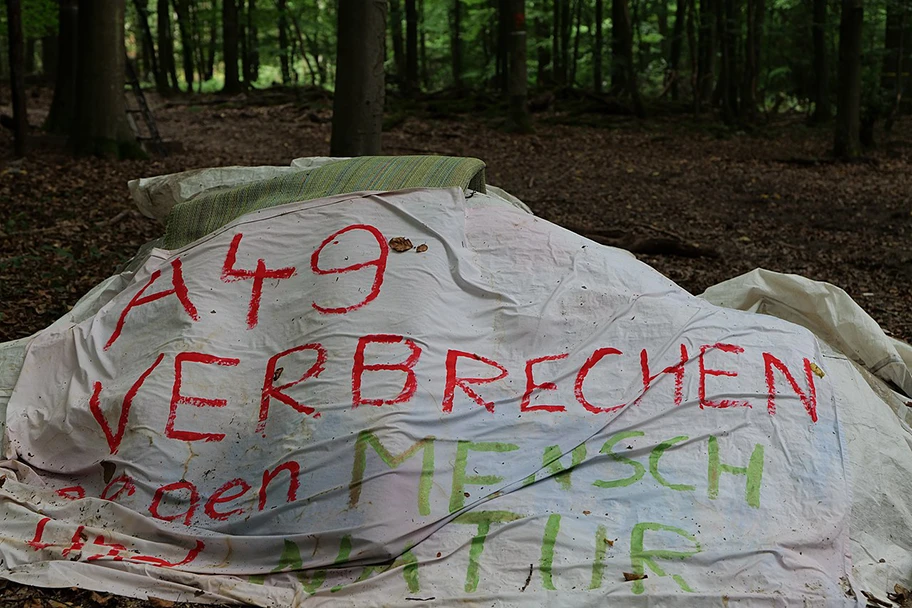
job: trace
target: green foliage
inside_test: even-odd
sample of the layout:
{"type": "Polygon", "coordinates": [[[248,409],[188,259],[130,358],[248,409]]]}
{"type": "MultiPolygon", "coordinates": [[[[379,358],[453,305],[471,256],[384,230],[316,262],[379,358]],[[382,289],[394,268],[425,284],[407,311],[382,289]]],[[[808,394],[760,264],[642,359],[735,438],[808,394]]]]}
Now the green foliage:
{"type": "MultiPolygon", "coordinates": [[[[766,0],[759,34],[761,51],[757,98],[766,109],[799,110],[809,107],[815,80],[812,41],[812,0],[766,0]]],[[[528,79],[533,90],[543,75],[546,87],[551,70],[554,2],[569,2],[571,24],[568,72],[573,75],[572,87],[591,89],[594,74],[595,36],[595,0],[526,0],[528,79]]],[[[291,57],[292,85],[311,85],[331,90],[334,86],[337,15],[335,0],[286,0],[287,50],[291,57]]],[[[648,101],[669,93],[669,56],[679,0],[627,0],[633,24],[633,59],[641,91],[648,101]]],[[[469,89],[497,91],[499,20],[514,17],[500,14],[501,0],[461,0],[462,81],[469,89]]],[[[419,72],[423,91],[438,91],[452,87],[453,0],[416,0],[419,10],[419,72]]],[[[193,45],[195,68],[194,91],[220,91],[223,81],[222,0],[189,0],[193,45]],[[210,53],[214,53],[213,70],[208,69],[210,53]]],[[[883,115],[891,93],[881,91],[881,74],[884,62],[885,26],[889,9],[908,5],[907,0],[865,0],[863,80],[863,105],[874,115],[883,115]]],[[[249,0],[238,0],[242,30],[251,22],[258,31],[259,78],[247,85],[262,89],[282,82],[278,1],[256,0],[256,10],[249,15],[249,0]]],[[[58,6],[56,0],[22,0],[25,35],[33,39],[56,32],[58,6]]],[[[684,28],[677,80],[681,101],[691,100],[696,34],[684,28]]],[[[837,47],[840,2],[829,0],[826,31],[830,88],[835,91],[838,62],[837,47]]],[[[141,60],[144,52],[142,15],[132,0],[127,0],[126,39],[129,54],[141,60]]],[[[735,0],[736,73],[740,77],[744,62],[747,27],[747,0],[735,0]]],[[[604,83],[611,81],[611,0],[604,0],[602,66],[604,83]]],[[[169,2],[171,33],[180,88],[187,90],[181,63],[182,41],[173,2],[169,2]]],[[[157,0],[141,0],[155,44],[158,39],[157,0]]],[[[390,23],[385,64],[391,87],[397,82],[390,23]]],[[[401,33],[405,44],[405,0],[401,0],[401,33]]],[[[717,46],[713,77],[719,76],[719,50],[717,46]]],[[[0,15],[0,36],[5,35],[5,10],[0,15]]],[[[147,85],[154,80],[146,73],[147,85]]]]}
{"type": "MultiPolygon", "coordinates": [[[[24,38],[39,38],[56,34],[58,22],[58,4],[53,0],[21,0],[22,12],[22,26],[24,38]]],[[[7,9],[5,0],[0,0],[0,34],[5,38],[7,34],[7,9]]]]}

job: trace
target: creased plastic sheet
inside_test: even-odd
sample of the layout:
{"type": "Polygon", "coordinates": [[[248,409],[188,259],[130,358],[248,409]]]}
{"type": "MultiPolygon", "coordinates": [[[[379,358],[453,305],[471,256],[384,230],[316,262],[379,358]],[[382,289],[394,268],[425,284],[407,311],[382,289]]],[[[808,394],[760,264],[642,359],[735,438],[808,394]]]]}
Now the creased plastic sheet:
{"type": "Polygon", "coordinates": [[[709,288],[701,297],[716,304],[783,318],[813,330],[818,337],[845,354],[832,353],[827,358],[847,440],[853,498],[850,535],[854,577],[857,587],[882,597],[897,584],[912,587],[912,509],[908,506],[912,492],[912,409],[908,394],[912,350],[909,345],[889,338],[870,316],[842,290],[832,285],[795,275],[787,275],[759,269],[709,288]],[[894,391],[905,386],[907,395],[894,391]]]}
{"type": "Polygon", "coordinates": [[[666,605],[835,606],[855,603],[847,597],[850,494],[844,429],[829,363],[811,332],[784,321],[721,308],[691,296],[648,266],[506,205],[467,207],[461,191],[415,191],[381,194],[355,194],[281,206],[245,216],[181,251],[153,250],[120,291],[82,321],[57,325],[33,338],[7,409],[5,478],[0,491],[0,576],[23,582],[194,601],[241,601],[263,606],[322,605],[413,605],[417,601],[479,605],[666,605]],[[395,252],[396,236],[411,240],[411,250],[395,252]]]}
{"type": "Polygon", "coordinates": [[[891,382],[912,397],[912,350],[908,345],[889,338],[871,317],[841,289],[831,284],[812,280],[796,275],[778,273],[762,269],[757,269],[709,288],[701,297],[718,305],[770,315],[802,325],[886,382],[891,382]]]}

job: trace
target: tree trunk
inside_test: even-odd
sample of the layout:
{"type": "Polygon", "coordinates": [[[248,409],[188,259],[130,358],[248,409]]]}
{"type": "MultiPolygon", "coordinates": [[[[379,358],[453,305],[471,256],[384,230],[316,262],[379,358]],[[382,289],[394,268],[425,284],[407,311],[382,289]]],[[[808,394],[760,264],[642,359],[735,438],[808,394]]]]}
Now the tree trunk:
{"type": "MultiPolygon", "coordinates": [[[[666,58],[670,56],[670,51],[671,37],[669,36],[668,15],[668,0],[657,0],[656,8],[657,14],[657,22],[659,34],[661,35],[660,48],[661,57],[666,58]]],[[[679,0],[679,4],[682,2],[679,0]]]]}
{"type": "Polygon", "coordinates": [[[837,158],[849,159],[857,157],[861,154],[860,131],[861,63],[862,44],[863,10],[862,0],[842,0],[839,40],[839,62],[837,92],[837,107],[834,146],[834,153],[837,158]]]}
{"type": "Polygon", "coordinates": [[[58,40],[56,35],[46,35],[42,40],[41,54],[42,58],[42,72],[48,83],[56,81],[58,61],[58,40]]]}
{"type": "Polygon", "coordinates": [[[384,55],[387,8],[387,0],[338,0],[337,58],[330,155],[335,156],[349,156],[378,155],[381,150],[381,133],[385,93],[384,74],[384,55]]]}
{"type": "Polygon", "coordinates": [[[190,5],[190,12],[189,10],[191,40],[194,53],[193,58],[198,78],[198,92],[202,92],[203,83],[206,79],[205,74],[206,58],[203,33],[203,26],[201,14],[204,9],[196,3],[190,5]]]}
{"type": "Polygon", "coordinates": [[[25,63],[20,0],[6,0],[7,10],[7,23],[9,47],[10,82],[13,115],[14,153],[16,157],[25,157],[28,123],[24,79],[25,63]]]}
{"type": "Polygon", "coordinates": [[[885,27],[884,52],[880,84],[883,96],[889,101],[885,109],[886,119],[885,126],[889,131],[898,113],[904,96],[906,86],[909,81],[909,73],[912,66],[909,56],[909,50],[912,45],[912,37],[909,25],[909,2],[888,2],[885,27]]]}
{"type": "Polygon", "coordinates": [[[405,91],[407,95],[412,96],[417,93],[419,87],[418,78],[418,16],[416,0],[405,0],[406,18],[406,60],[405,91]]]}
{"type": "Polygon", "coordinates": [[[603,67],[602,63],[603,47],[604,0],[595,0],[595,37],[593,55],[593,69],[594,91],[597,94],[601,94],[603,89],[603,67]]]}
{"type": "Polygon", "coordinates": [[[239,51],[239,31],[238,8],[235,0],[223,0],[223,54],[225,65],[225,74],[223,92],[232,94],[240,92],[242,89],[238,67],[239,51]]]}
{"type": "Polygon", "coordinates": [[[713,67],[715,55],[714,19],[715,15],[714,0],[700,0],[699,21],[698,62],[697,87],[694,93],[695,112],[700,113],[705,102],[711,99],[713,87],[713,67]]]}
{"type": "Polygon", "coordinates": [[[243,84],[241,87],[245,89],[249,87],[250,61],[250,57],[248,45],[246,0],[237,0],[238,35],[239,43],[239,53],[241,66],[239,78],[243,84]]]}
{"type": "Polygon", "coordinates": [[[425,0],[419,0],[419,53],[420,75],[420,81],[426,91],[430,86],[430,73],[427,58],[426,33],[425,16],[425,0]]]}
{"type": "Polygon", "coordinates": [[[94,155],[117,158],[132,157],[142,154],[127,121],[124,96],[125,72],[124,28],[125,0],[79,0],[78,18],[79,26],[79,49],[77,59],[77,84],[74,122],[70,139],[74,152],[79,155],[94,155]]]}
{"type": "MultiPolygon", "coordinates": [[[[537,49],[537,73],[536,78],[537,86],[543,88],[553,84],[551,60],[551,49],[549,45],[540,43],[536,45],[537,49]]],[[[546,3],[543,0],[541,10],[539,11],[534,23],[535,29],[536,39],[542,41],[548,40],[549,36],[549,28],[544,16],[547,10],[545,7],[546,3]]]]}
{"type": "Polygon", "coordinates": [[[677,7],[670,46],[669,57],[669,66],[668,68],[670,81],[669,85],[672,100],[677,101],[679,98],[679,86],[680,76],[679,69],[683,47],[684,27],[687,17],[688,0],[677,0],[677,7]]]}
{"type": "Polygon", "coordinates": [[[192,39],[190,12],[189,0],[174,0],[174,8],[177,15],[182,49],[181,48],[182,65],[188,93],[193,93],[194,71],[194,64],[193,55],[194,47],[192,39]]]}
{"type": "MultiPolygon", "coordinates": [[[[686,23],[688,55],[690,67],[690,78],[691,90],[695,101],[697,97],[698,82],[699,46],[697,39],[695,21],[697,18],[696,0],[685,0],[687,4],[687,8],[686,23]]],[[[697,110],[696,103],[694,101],[694,109],[697,110]]]]}
{"type": "Polygon", "coordinates": [[[511,27],[510,38],[509,97],[509,127],[512,131],[525,133],[531,131],[531,122],[527,100],[527,44],[525,24],[525,0],[510,0],[510,17],[505,16],[508,20],[511,27]]]}
{"type": "Polygon", "coordinates": [[[761,39],[763,18],[765,11],[765,0],[747,0],[746,16],[747,24],[744,51],[745,64],[744,65],[740,107],[742,121],[753,122],[757,119],[757,90],[760,67],[761,39]]]}
{"type": "MultiPolygon", "coordinates": [[[[151,67],[151,72],[156,83],[158,85],[161,73],[155,50],[154,39],[148,20],[148,3],[143,0],[134,0],[134,4],[143,40],[144,53],[151,67]]],[[[163,88],[168,88],[165,84],[163,88]]]]}
{"type": "Polygon", "coordinates": [[[157,91],[162,95],[167,95],[179,90],[177,78],[170,19],[170,6],[168,0],[157,0],[158,56],[161,74],[156,80],[157,91]]]}
{"type": "Polygon", "coordinates": [[[629,63],[632,67],[632,57],[625,51],[624,36],[624,16],[627,9],[625,0],[612,0],[612,8],[611,20],[612,24],[611,37],[611,91],[613,95],[627,87],[626,77],[629,63]]]}
{"type": "Polygon", "coordinates": [[[257,11],[256,4],[256,0],[248,0],[246,18],[247,16],[246,32],[248,63],[248,70],[245,76],[245,81],[251,84],[255,82],[259,79],[259,69],[260,65],[258,31],[256,16],[257,11]]]}
{"type": "Polygon", "coordinates": [[[391,37],[392,41],[396,80],[403,91],[406,75],[406,64],[405,53],[403,45],[402,20],[402,12],[400,0],[390,0],[389,4],[391,37]]]}
{"type": "Polygon", "coordinates": [[[569,79],[571,86],[576,86],[576,75],[578,63],[580,38],[581,32],[582,0],[576,0],[575,34],[574,39],[573,57],[571,65],[570,77],[569,79]]]}
{"type": "Polygon", "coordinates": [[[612,94],[618,95],[626,91],[630,96],[634,113],[639,118],[645,117],[645,111],[638,88],[637,79],[637,73],[633,60],[633,36],[629,8],[626,0],[613,0],[612,13],[612,32],[614,55],[612,59],[612,71],[618,70],[616,79],[613,75],[612,82],[612,94]]]}
{"type": "Polygon", "coordinates": [[[552,0],[552,14],[552,73],[555,84],[559,86],[566,84],[566,66],[561,64],[562,53],[561,46],[561,33],[562,29],[561,22],[561,2],[570,0],[552,0]]]}
{"type": "Polygon", "coordinates": [[[624,50],[627,59],[626,64],[627,68],[626,81],[626,87],[630,95],[634,113],[639,118],[645,118],[646,114],[638,88],[637,77],[637,73],[632,60],[633,56],[632,48],[633,44],[633,36],[629,10],[627,4],[627,0],[622,0],[623,5],[621,14],[622,22],[622,35],[624,50]]]}
{"type": "Polygon", "coordinates": [[[561,7],[561,52],[562,84],[571,84],[568,79],[569,74],[570,56],[570,39],[572,30],[571,7],[571,0],[557,0],[561,7]]]}
{"type": "Polygon", "coordinates": [[[58,11],[58,67],[55,82],[53,99],[45,125],[45,129],[51,133],[61,135],[69,134],[73,126],[76,89],[76,80],[78,45],[78,5],[77,0],[60,0],[58,11]]]}
{"type": "Polygon", "coordinates": [[[291,84],[288,32],[287,13],[287,0],[278,0],[277,4],[278,14],[278,39],[282,81],[283,85],[287,86],[291,84]]]}
{"type": "Polygon", "coordinates": [[[813,24],[812,28],[814,80],[814,110],[811,121],[816,124],[822,124],[831,120],[832,114],[830,99],[826,33],[827,25],[827,0],[813,0],[813,24]]]}
{"type": "Polygon", "coordinates": [[[735,75],[735,52],[733,16],[733,0],[722,0],[717,13],[717,25],[719,33],[721,53],[720,64],[720,75],[717,85],[722,119],[727,126],[735,123],[737,99],[731,93],[736,90],[735,75]]]}
{"type": "Polygon", "coordinates": [[[509,83],[508,78],[509,69],[510,39],[509,41],[511,29],[510,20],[511,0],[495,0],[497,11],[497,36],[495,77],[496,87],[499,93],[507,95],[509,83]]]}
{"type": "Polygon", "coordinates": [[[462,72],[462,57],[461,34],[462,7],[461,6],[462,0],[454,0],[452,14],[451,41],[452,74],[455,87],[457,91],[462,91],[463,87],[462,72]]]}
{"type": "Polygon", "coordinates": [[[642,34],[641,21],[639,12],[641,0],[631,0],[628,4],[628,10],[632,9],[632,13],[630,22],[631,34],[634,38],[635,52],[631,57],[637,73],[644,72],[648,64],[649,45],[643,41],[642,34]]]}
{"type": "MultiPolygon", "coordinates": [[[[30,75],[35,73],[36,69],[35,54],[36,56],[36,42],[35,38],[30,37],[25,39],[24,43],[22,56],[23,58],[23,74],[27,74],[30,75]]],[[[10,37],[8,33],[8,38],[10,37]]]]}
{"type": "Polygon", "coordinates": [[[217,8],[214,0],[212,1],[212,9],[210,14],[209,31],[209,46],[206,58],[205,75],[205,80],[211,80],[214,75],[215,59],[218,46],[218,21],[217,8]]]}

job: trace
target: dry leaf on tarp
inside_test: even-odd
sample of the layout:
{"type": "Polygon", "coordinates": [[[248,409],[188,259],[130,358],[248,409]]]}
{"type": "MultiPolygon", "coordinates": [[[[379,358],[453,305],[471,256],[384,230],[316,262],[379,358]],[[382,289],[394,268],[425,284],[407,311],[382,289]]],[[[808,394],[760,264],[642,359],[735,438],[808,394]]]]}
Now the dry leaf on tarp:
{"type": "Polygon", "coordinates": [[[390,239],[389,244],[391,249],[397,252],[405,252],[413,248],[412,242],[408,239],[404,237],[395,237],[390,239]]]}

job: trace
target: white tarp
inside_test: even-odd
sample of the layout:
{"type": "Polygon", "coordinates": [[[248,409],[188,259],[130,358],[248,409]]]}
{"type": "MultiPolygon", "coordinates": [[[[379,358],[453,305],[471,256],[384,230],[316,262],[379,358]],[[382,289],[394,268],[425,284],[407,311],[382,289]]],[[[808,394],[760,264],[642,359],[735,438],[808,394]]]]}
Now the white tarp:
{"type": "Polygon", "coordinates": [[[912,511],[908,505],[912,490],[912,403],[908,395],[912,349],[909,345],[889,338],[869,315],[842,290],[832,285],[797,276],[758,269],[711,287],[701,297],[715,304],[779,317],[811,329],[827,345],[841,350],[826,354],[847,440],[852,502],[850,541],[855,588],[874,592],[881,597],[897,583],[909,586],[912,581],[912,511]],[[907,396],[890,390],[886,382],[906,388],[907,396]]]}
{"type": "Polygon", "coordinates": [[[251,213],[181,251],[154,250],[118,293],[82,322],[56,325],[33,339],[8,406],[5,476],[0,493],[0,575],[22,582],[202,601],[231,599],[267,606],[307,604],[410,605],[417,599],[485,605],[604,605],[606,595],[624,605],[706,605],[730,600],[749,605],[835,606],[847,603],[851,501],[842,407],[858,394],[835,391],[833,373],[813,333],[784,321],[721,308],[691,296],[648,266],[506,205],[468,207],[459,190],[344,195],[251,213]],[[396,236],[410,239],[415,248],[398,254],[387,243],[396,236]]]}

